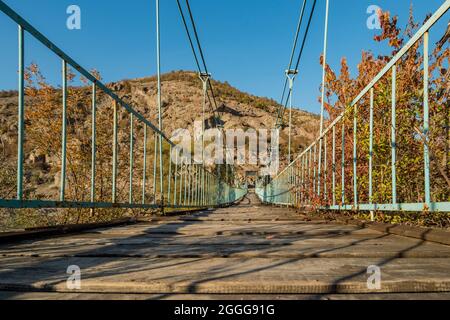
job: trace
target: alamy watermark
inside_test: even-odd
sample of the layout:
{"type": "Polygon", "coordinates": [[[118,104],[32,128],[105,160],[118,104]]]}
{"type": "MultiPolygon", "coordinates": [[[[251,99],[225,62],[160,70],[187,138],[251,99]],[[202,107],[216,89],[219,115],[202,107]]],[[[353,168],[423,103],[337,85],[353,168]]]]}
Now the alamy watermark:
{"type": "Polygon", "coordinates": [[[67,268],[66,273],[70,275],[69,276],[66,282],[67,289],[70,290],[81,290],[81,270],[79,266],[76,265],[72,265],[67,268]]]}
{"type": "Polygon", "coordinates": [[[367,28],[371,30],[375,30],[373,29],[380,30],[381,28],[381,24],[379,14],[381,12],[381,8],[379,6],[375,5],[370,5],[367,9],[367,14],[370,14],[369,18],[367,20],[367,28]]]}
{"type": "Polygon", "coordinates": [[[71,5],[67,8],[66,12],[69,16],[66,21],[66,25],[69,30],[80,30],[81,28],[81,8],[77,5],[71,5]]]}
{"type": "Polygon", "coordinates": [[[367,268],[367,272],[370,276],[368,277],[367,284],[367,288],[370,290],[381,290],[381,268],[375,265],[372,265],[367,268]]]}

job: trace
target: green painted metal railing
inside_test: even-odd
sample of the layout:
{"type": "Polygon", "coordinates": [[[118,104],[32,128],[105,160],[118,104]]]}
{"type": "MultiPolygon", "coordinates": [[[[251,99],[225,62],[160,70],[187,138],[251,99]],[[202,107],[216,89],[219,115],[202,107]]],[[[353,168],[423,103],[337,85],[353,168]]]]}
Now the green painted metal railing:
{"type": "Polygon", "coordinates": [[[244,197],[248,193],[246,189],[232,187],[201,164],[186,164],[179,159],[172,159],[172,151],[181,151],[159,129],[131,106],[120,98],[92,74],[82,67],[24,19],[2,1],[0,1],[0,10],[18,24],[19,31],[18,44],[19,52],[18,73],[19,77],[18,92],[18,128],[17,193],[16,199],[0,199],[0,208],[92,208],[126,208],[133,209],[138,208],[145,209],[168,208],[202,208],[220,206],[233,203],[244,197]],[[25,98],[25,36],[26,32],[33,37],[62,59],[62,136],[60,194],[58,200],[52,200],[24,199],[24,145],[26,134],[24,116],[26,111],[25,98]],[[69,66],[73,68],[89,81],[92,85],[92,133],[91,142],[92,154],[91,159],[90,202],[66,201],[67,159],[67,100],[68,80],[67,75],[69,66]],[[111,167],[112,182],[111,201],[103,202],[97,201],[96,190],[97,127],[96,120],[97,109],[97,93],[99,89],[111,99],[113,106],[112,162],[111,167]],[[118,202],[117,192],[118,162],[118,150],[119,146],[118,133],[120,129],[118,115],[119,108],[123,108],[128,113],[130,122],[129,165],[129,197],[128,202],[118,202]],[[135,157],[135,128],[136,122],[143,127],[143,164],[141,181],[142,191],[142,200],[137,202],[133,196],[135,157]],[[148,154],[149,130],[154,134],[153,180],[148,174],[148,154]],[[148,185],[153,181],[153,196],[148,196],[148,185]],[[169,150],[170,157],[161,153],[158,160],[158,150],[169,150]],[[162,173],[167,171],[167,177],[162,173]]]}
{"type": "Polygon", "coordinates": [[[450,0],[446,0],[438,10],[433,14],[407,43],[362,91],[358,95],[353,101],[350,106],[325,129],[317,140],[305,150],[288,166],[269,183],[261,183],[256,189],[256,193],[264,203],[301,207],[313,205],[317,208],[327,210],[348,210],[377,211],[409,211],[450,212],[450,202],[436,202],[432,200],[430,173],[430,155],[429,140],[430,120],[429,97],[429,30],[450,9],[450,0]],[[423,38],[423,106],[422,135],[423,151],[424,201],[412,203],[399,203],[397,195],[397,163],[396,96],[397,64],[406,53],[423,38]],[[391,115],[391,195],[392,201],[388,203],[375,203],[373,196],[375,188],[373,176],[374,164],[374,87],[389,71],[392,79],[391,88],[392,94],[391,115]],[[358,125],[362,121],[369,122],[368,183],[368,203],[361,203],[359,195],[360,189],[358,182],[358,125]],[[353,137],[351,142],[353,149],[353,159],[346,158],[345,150],[346,142],[346,132],[351,118],[353,118],[353,137]],[[369,119],[358,118],[359,104],[362,100],[370,101],[370,112],[369,119]],[[353,166],[352,181],[353,196],[348,197],[345,186],[349,175],[345,170],[353,166]],[[341,144],[341,163],[337,162],[338,129],[342,131],[341,144]],[[337,178],[339,166],[341,178],[339,191],[337,178]],[[348,198],[354,198],[350,202],[348,198]]]}

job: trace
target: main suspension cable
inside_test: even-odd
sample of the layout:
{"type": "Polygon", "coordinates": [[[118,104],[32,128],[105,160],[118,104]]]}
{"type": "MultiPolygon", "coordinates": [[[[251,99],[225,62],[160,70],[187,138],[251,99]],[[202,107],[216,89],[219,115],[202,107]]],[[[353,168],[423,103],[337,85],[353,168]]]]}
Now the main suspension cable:
{"type": "MultiPolygon", "coordinates": [[[[315,10],[317,0],[314,0],[313,3],[309,17],[305,32],[300,49],[297,60],[294,70],[298,70],[299,65],[301,60],[304,49],[309,32],[312,20],[315,10]]],[[[279,111],[277,117],[276,127],[279,128],[281,125],[285,110],[287,108],[287,104],[291,93],[289,93],[287,98],[285,102],[280,106],[279,111]]],[[[287,81],[286,84],[287,86],[287,81]]]]}

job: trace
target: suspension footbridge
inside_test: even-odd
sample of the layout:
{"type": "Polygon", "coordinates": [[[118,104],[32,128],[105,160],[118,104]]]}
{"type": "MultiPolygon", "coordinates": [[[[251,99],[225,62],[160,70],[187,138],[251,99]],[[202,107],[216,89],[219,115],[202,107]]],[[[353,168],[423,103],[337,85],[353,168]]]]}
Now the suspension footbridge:
{"type": "MultiPolygon", "coordinates": [[[[181,159],[179,147],[165,135],[162,119],[159,31],[159,7],[157,2],[158,124],[153,124],[121,97],[2,1],[0,7],[1,13],[18,25],[18,92],[16,197],[0,197],[0,208],[13,212],[25,210],[46,214],[46,210],[88,210],[94,216],[110,210],[153,210],[159,214],[122,221],[115,227],[100,224],[95,228],[61,228],[52,233],[46,227],[29,232],[12,232],[0,234],[0,298],[121,298],[128,299],[153,298],[158,299],[183,297],[282,298],[435,297],[450,298],[450,238],[445,230],[406,228],[401,232],[392,226],[374,223],[376,216],[408,212],[449,214],[448,192],[439,190],[433,180],[433,160],[437,154],[431,145],[433,119],[430,110],[430,56],[429,34],[436,23],[448,16],[450,0],[446,0],[352,100],[327,126],[324,118],[325,90],[323,86],[321,129],[316,141],[297,155],[291,152],[291,134],[289,134],[288,165],[275,175],[260,178],[254,190],[235,180],[233,164],[206,166],[204,162],[190,163],[181,159]],[[26,88],[25,44],[28,37],[38,41],[60,58],[62,64],[60,162],[59,199],[48,200],[32,198],[24,181],[24,159],[27,130],[25,115],[27,111],[26,88]],[[406,197],[398,188],[399,152],[397,142],[406,132],[397,130],[397,74],[401,74],[401,64],[406,54],[419,45],[423,53],[421,101],[415,101],[420,107],[420,127],[414,135],[421,156],[420,189],[415,199],[406,197]],[[68,194],[68,186],[72,181],[67,144],[68,127],[67,106],[69,67],[81,74],[91,85],[90,161],[87,198],[81,199],[68,194]],[[99,174],[99,147],[103,146],[98,133],[98,109],[99,93],[110,102],[112,131],[110,136],[107,178],[99,174]],[[377,121],[373,106],[379,102],[378,87],[387,83],[391,94],[384,114],[390,134],[390,144],[386,150],[377,147],[377,121]],[[377,188],[378,175],[377,152],[389,153],[389,163],[381,168],[390,183],[380,198],[377,188]],[[328,220],[318,213],[325,212],[344,216],[349,213],[370,215],[367,223],[348,223],[328,220]],[[79,268],[81,280],[79,288],[70,288],[67,270],[71,265],[79,268]],[[120,159],[124,147],[128,157],[126,197],[122,197],[124,186],[119,170],[123,170],[120,159]],[[124,113],[128,123],[128,142],[125,147],[119,134],[124,113]],[[108,185],[107,192],[102,189],[104,180],[108,185]],[[379,271],[380,279],[370,278],[379,271]]],[[[203,89],[203,133],[208,100],[217,127],[223,129],[212,84],[189,2],[186,9],[177,1],[195,59],[203,89]],[[193,31],[188,30],[188,20],[192,23],[193,31]]],[[[287,108],[292,112],[292,92],[299,65],[294,63],[299,34],[306,13],[304,0],[281,103],[275,127],[282,128],[287,108]]],[[[326,79],[327,24],[329,0],[326,4],[323,83],[326,79]]],[[[298,57],[300,61],[316,3],[314,0],[298,57]]]]}

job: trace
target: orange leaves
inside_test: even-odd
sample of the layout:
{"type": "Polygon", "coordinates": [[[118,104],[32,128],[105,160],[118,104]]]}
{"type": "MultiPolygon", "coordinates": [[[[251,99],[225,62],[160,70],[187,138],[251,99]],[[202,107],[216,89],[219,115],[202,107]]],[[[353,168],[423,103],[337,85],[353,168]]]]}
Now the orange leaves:
{"type": "Polygon", "coordinates": [[[399,50],[403,45],[403,39],[400,38],[400,29],[397,27],[398,19],[397,15],[391,18],[389,12],[381,12],[380,10],[379,14],[382,34],[374,37],[374,40],[380,42],[384,40],[389,40],[389,45],[395,49],[395,52],[399,50]]]}

